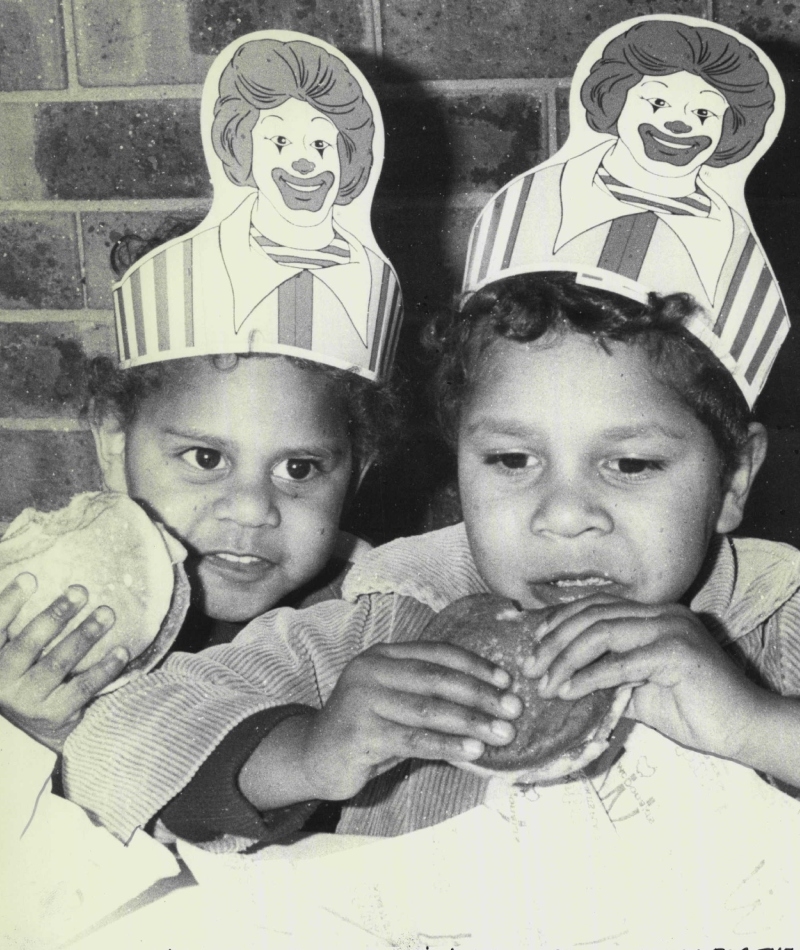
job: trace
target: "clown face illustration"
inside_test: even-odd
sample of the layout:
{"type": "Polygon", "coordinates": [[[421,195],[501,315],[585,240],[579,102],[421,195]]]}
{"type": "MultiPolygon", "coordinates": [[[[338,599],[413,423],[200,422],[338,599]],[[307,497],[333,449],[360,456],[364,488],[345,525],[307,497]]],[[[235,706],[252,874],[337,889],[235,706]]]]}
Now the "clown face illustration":
{"type": "Polygon", "coordinates": [[[722,137],[723,119],[729,105],[723,94],[699,76],[683,71],[668,76],[644,76],[641,81],[630,89],[617,123],[620,151],[627,152],[640,168],[653,175],[669,178],[692,176],[713,154],[722,137]]]}
{"type": "Polygon", "coordinates": [[[296,226],[316,226],[329,216],[338,194],[341,173],[338,149],[338,131],[332,120],[302,100],[291,98],[276,108],[261,111],[252,133],[253,152],[252,175],[260,193],[283,219],[296,226]]]}

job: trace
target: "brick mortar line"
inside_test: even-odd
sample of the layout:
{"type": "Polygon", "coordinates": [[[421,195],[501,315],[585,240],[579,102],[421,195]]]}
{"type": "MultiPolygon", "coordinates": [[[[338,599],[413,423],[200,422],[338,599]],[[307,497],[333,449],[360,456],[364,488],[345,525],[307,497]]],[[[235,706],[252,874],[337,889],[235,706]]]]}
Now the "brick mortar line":
{"type": "Polygon", "coordinates": [[[62,0],[60,6],[63,28],[67,78],[67,90],[79,88],[77,53],[77,40],[74,17],[74,0],[62,0]]]}
{"type": "Polygon", "coordinates": [[[380,0],[362,0],[368,9],[371,21],[372,36],[372,40],[376,57],[382,58],[383,54],[382,10],[380,0]]]}
{"type": "Polygon", "coordinates": [[[89,323],[113,323],[113,311],[87,308],[79,310],[0,310],[0,324],[23,323],[55,323],[64,322],[89,323]]]}
{"type": "MultiPolygon", "coordinates": [[[[207,211],[211,205],[211,199],[139,199],[61,200],[60,199],[0,200],[0,213],[43,213],[50,212],[73,213],[123,213],[144,212],[207,211]]],[[[394,210],[405,207],[441,207],[442,199],[421,197],[417,198],[378,198],[372,208],[394,210]]],[[[493,194],[493,190],[459,192],[443,200],[445,205],[455,207],[472,206],[477,202],[485,202],[493,194]]]]}
{"type": "MultiPolygon", "coordinates": [[[[92,87],[76,85],[62,90],[25,90],[9,92],[0,92],[0,104],[78,102],[130,101],[188,99],[199,100],[202,92],[202,84],[156,84],[144,85],[104,87],[92,87]]],[[[449,96],[484,93],[495,94],[536,91],[546,93],[550,88],[569,87],[570,78],[502,78],[427,80],[405,83],[372,83],[377,95],[392,99],[408,95],[409,89],[449,96]]]]}
{"type": "Polygon", "coordinates": [[[86,277],[86,258],[81,216],[80,212],[75,212],[74,216],[76,232],[76,239],[81,280],[81,288],[84,308],[88,308],[88,283],[86,277]]]}
{"type": "Polygon", "coordinates": [[[16,431],[23,432],[50,431],[70,433],[88,431],[89,427],[87,422],[81,419],[52,417],[42,417],[38,418],[0,418],[0,431],[16,431]]]}
{"type": "Polygon", "coordinates": [[[556,91],[557,90],[553,89],[548,91],[545,101],[546,117],[545,115],[547,135],[547,154],[549,158],[558,150],[557,108],[556,91]]]}

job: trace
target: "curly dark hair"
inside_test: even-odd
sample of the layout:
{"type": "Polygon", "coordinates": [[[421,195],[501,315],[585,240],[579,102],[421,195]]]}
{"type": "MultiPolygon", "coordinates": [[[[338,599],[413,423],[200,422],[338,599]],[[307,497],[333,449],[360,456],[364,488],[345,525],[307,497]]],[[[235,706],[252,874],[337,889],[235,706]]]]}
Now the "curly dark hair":
{"type": "Polygon", "coordinates": [[[775,95],[767,71],[753,50],[729,34],[717,29],[664,20],[650,20],[638,24],[609,42],[581,88],[581,102],[586,110],[588,123],[594,131],[614,133],[628,93],[645,76],[662,76],[684,71],[700,77],[724,95],[729,107],[724,114],[720,143],[706,165],[720,167],[744,159],[762,138],[766,123],[774,108],[775,95]]]}
{"type": "Polygon", "coordinates": [[[360,86],[343,61],[314,44],[301,41],[282,42],[269,39],[248,41],[239,47],[221,75],[211,134],[214,151],[224,164],[226,175],[234,184],[255,187],[252,171],[252,132],[261,111],[277,108],[291,97],[307,103],[329,118],[339,130],[338,149],[341,168],[341,179],[336,204],[346,205],[359,195],[366,185],[373,160],[372,143],[375,128],[371,109],[360,86]]]}
{"type": "Polygon", "coordinates": [[[366,464],[385,460],[398,443],[402,429],[403,406],[397,382],[375,383],[348,371],[292,356],[254,353],[190,357],[139,366],[123,370],[110,358],[100,356],[90,361],[87,367],[85,417],[95,426],[112,414],[126,430],[134,421],[143,403],[161,390],[169,379],[169,374],[189,362],[206,360],[221,372],[232,370],[241,359],[285,360],[306,370],[320,374],[333,381],[341,393],[356,469],[366,464]]]}
{"type": "Polygon", "coordinates": [[[549,272],[512,276],[493,283],[472,295],[462,310],[453,309],[432,322],[427,329],[427,345],[438,353],[439,360],[434,379],[434,391],[440,425],[448,442],[455,448],[461,412],[470,395],[482,359],[498,339],[530,344],[548,333],[578,333],[593,337],[601,344],[621,342],[643,348],[650,359],[657,378],[672,389],[710,433],[720,453],[724,478],[734,471],[748,437],[751,412],[732,376],[709,350],[684,327],[685,320],[700,309],[687,294],[661,295],[650,293],[646,304],[576,283],[574,274],[549,272]]]}

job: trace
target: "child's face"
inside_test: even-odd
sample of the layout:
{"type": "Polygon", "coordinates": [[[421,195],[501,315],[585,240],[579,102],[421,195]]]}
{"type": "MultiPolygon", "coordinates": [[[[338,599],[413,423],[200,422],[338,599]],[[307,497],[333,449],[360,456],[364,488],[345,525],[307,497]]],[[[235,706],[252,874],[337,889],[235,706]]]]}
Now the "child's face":
{"type": "Polygon", "coordinates": [[[222,371],[203,358],[179,364],[163,389],[144,401],[136,418],[125,434],[124,460],[129,494],[149,507],[191,550],[188,565],[193,587],[202,590],[203,608],[210,617],[227,620],[247,620],[264,612],[317,574],[330,558],[352,469],[350,443],[340,399],[331,380],[282,359],[241,359],[232,370],[222,371]]]}
{"type": "Polygon", "coordinates": [[[678,601],[697,577],[713,533],[735,528],[738,515],[720,480],[720,455],[708,430],[652,372],[647,353],[634,345],[610,344],[610,354],[588,337],[569,333],[562,338],[530,344],[499,341],[490,349],[462,417],[459,433],[459,478],[464,517],[471,548],[482,576],[494,591],[519,601],[523,607],[555,606],[600,591],[649,604],[678,601]]]}

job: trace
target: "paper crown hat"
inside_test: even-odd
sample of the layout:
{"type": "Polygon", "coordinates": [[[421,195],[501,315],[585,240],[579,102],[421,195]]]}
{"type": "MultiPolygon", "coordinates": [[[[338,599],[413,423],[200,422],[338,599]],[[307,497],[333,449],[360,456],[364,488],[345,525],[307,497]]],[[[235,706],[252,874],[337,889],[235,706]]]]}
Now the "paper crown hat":
{"type": "Polygon", "coordinates": [[[749,217],[743,196],[746,176],[775,138],[784,114],[784,88],[774,65],[754,44],[730,30],[697,19],[674,16],[654,16],[625,21],[600,36],[580,59],[570,91],[570,132],[567,142],[552,158],[510,182],[491,199],[480,214],[471,235],[463,288],[465,296],[503,277],[538,271],[572,271],[579,281],[646,302],[648,292],[691,294],[703,309],[686,324],[731,373],[752,407],[790,327],[784,301],[749,217]]]}
{"type": "Polygon", "coordinates": [[[401,324],[401,296],[396,274],[374,240],[370,220],[371,204],[383,160],[384,136],[381,114],[373,92],[357,67],[338,51],[316,38],[285,31],[268,31],[246,35],[228,46],[213,62],[204,86],[201,110],[203,144],[214,190],[212,209],[200,225],[186,235],[160,247],[135,264],[113,288],[119,352],[122,368],[169,359],[208,354],[261,352],[301,357],[352,371],[371,379],[382,378],[391,365],[401,324]]]}

